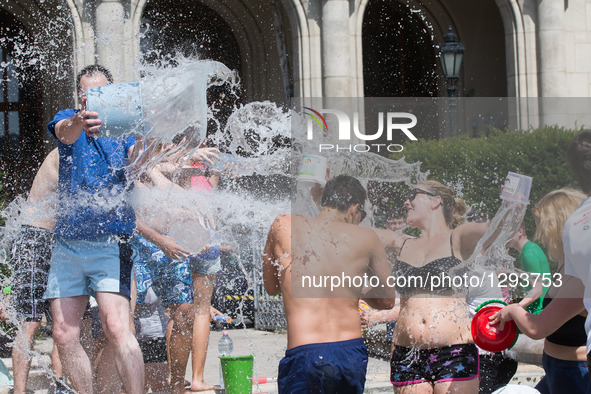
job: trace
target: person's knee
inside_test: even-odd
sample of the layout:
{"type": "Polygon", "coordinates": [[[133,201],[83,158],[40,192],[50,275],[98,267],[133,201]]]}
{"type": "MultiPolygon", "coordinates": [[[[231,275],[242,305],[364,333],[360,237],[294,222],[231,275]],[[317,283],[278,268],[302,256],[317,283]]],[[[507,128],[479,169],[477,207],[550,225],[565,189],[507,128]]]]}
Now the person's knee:
{"type": "Polygon", "coordinates": [[[193,306],[194,314],[197,317],[208,316],[209,318],[211,303],[209,302],[197,302],[199,303],[195,303],[194,308],[193,306]]]}
{"type": "Polygon", "coordinates": [[[66,346],[74,344],[79,342],[80,332],[79,327],[74,326],[70,326],[64,323],[56,322],[54,320],[52,331],[52,335],[54,340],[58,346],[66,346]]]}
{"type": "Polygon", "coordinates": [[[12,352],[13,356],[17,352],[22,353],[23,351],[27,351],[31,349],[33,345],[33,339],[38,326],[36,327],[30,323],[35,323],[33,322],[25,322],[22,328],[18,332],[15,339],[12,352]]]}
{"type": "Polygon", "coordinates": [[[41,324],[40,322],[25,322],[24,321],[23,326],[21,330],[20,329],[18,335],[30,342],[32,341],[38,329],[40,328],[41,324]]]}
{"type": "Polygon", "coordinates": [[[130,321],[126,319],[121,319],[117,314],[112,314],[110,315],[104,316],[101,318],[103,331],[108,341],[116,345],[123,343],[131,336],[133,337],[131,330],[131,325],[130,321]]]}
{"type": "Polygon", "coordinates": [[[181,329],[186,329],[192,326],[194,320],[194,316],[193,307],[191,304],[179,304],[175,309],[172,318],[174,322],[175,326],[177,326],[181,329]]]}

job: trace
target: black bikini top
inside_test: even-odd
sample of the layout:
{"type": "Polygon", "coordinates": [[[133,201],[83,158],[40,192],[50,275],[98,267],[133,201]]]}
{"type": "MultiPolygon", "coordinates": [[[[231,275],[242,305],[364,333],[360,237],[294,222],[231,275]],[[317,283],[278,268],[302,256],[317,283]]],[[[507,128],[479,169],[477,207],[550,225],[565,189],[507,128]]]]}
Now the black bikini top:
{"type": "MultiPolygon", "coordinates": [[[[413,293],[431,293],[448,292],[452,290],[451,275],[450,273],[451,269],[463,262],[455,256],[453,250],[452,238],[450,234],[450,242],[451,256],[435,259],[420,267],[416,267],[398,259],[394,266],[393,273],[395,280],[395,287],[397,292],[402,296],[407,296],[413,293]],[[442,278],[444,272],[449,279],[445,280],[431,279],[435,277],[442,278]]],[[[407,238],[403,243],[398,254],[400,256],[405,243],[411,238],[407,238]]]]}
{"type": "MultiPolygon", "coordinates": [[[[578,315],[570,319],[553,333],[547,336],[546,339],[550,342],[559,345],[575,347],[585,346],[587,341],[587,336],[585,330],[585,323],[586,317],[578,315]]],[[[544,309],[551,301],[553,298],[547,297],[543,299],[543,305],[544,309]]]]}

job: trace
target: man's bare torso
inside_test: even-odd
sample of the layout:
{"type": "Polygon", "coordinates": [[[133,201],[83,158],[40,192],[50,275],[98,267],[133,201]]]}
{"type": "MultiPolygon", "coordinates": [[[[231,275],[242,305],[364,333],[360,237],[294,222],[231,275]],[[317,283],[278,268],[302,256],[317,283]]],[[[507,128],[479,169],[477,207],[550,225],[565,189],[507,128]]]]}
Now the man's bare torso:
{"type": "Polygon", "coordinates": [[[26,205],[23,218],[23,224],[53,230],[55,226],[55,214],[57,195],[57,189],[59,173],[59,156],[57,148],[50,152],[42,164],[35,177],[27,199],[26,205]]]}
{"type": "Polygon", "coordinates": [[[358,302],[363,288],[347,283],[346,278],[362,278],[368,271],[368,267],[372,261],[380,261],[386,271],[385,253],[373,230],[336,220],[327,219],[322,217],[308,218],[285,215],[276,220],[270,232],[266,252],[267,258],[273,260],[278,273],[277,283],[283,296],[286,317],[288,324],[288,349],[305,344],[342,341],[361,337],[361,326],[358,309],[358,302]]]}

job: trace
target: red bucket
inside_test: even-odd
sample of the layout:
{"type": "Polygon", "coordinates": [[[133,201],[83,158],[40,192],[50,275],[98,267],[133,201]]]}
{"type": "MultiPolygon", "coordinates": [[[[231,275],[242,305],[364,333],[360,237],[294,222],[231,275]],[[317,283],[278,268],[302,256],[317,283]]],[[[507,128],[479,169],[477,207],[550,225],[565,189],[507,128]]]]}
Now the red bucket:
{"type": "Polygon", "coordinates": [[[498,329],[499,324],[491,325],[489,318],[508,304],[499,300],[491,300],[482,304],[477,308],[471,324],[471,333],[476,345],[482,349],[491,352],[499,352],[513,346],[517,340],[519,333],[517,326],[513,321],[506,321],[503,331],[498,329]]]}

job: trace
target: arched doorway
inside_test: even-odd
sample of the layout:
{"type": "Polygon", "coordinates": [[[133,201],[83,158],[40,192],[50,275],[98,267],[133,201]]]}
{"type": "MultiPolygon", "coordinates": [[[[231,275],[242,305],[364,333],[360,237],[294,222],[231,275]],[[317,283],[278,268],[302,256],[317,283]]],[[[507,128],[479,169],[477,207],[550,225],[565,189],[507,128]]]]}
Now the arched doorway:
{"type": "Polygon", "coordinates": [[[375,1],[370,1],[365,11],[362,29],[363,63],[364,93],[365,97],[429,97],[436,96],[437,91],[436,70],[436,55],[431,37],[431,30],[420,18],[417,13],[411,12],[409,8],[402,3],[394,1],[375,1]]]}
{"type": "MultiPolygon", "coordinates": [[[[395,112],[391,108],[402,105],[407,110],[406,105],[418,111],[417,103],[405,98],[436,97],[438,92],[436,66],[437,58],[432,36],[432,29],[421,17],[422,13],[416,12],[407,4],[395,1],[370,0],[365,10],[362,27],[363,71],[365,106],[365,127],[370,133],[378,129],[379,113],[395,112]],[[397,98],[388,100],[372,100],[373,97],[397,98]]],[[[413,130],[422,138],[438,137],[434,124],[433,110],[430,102],[423,102],[417,115],[421,120],[413,130]]],[[[386,138],[385,132],[376,143],[381,144],[404,144],[409,142],[403,133],[394,133],[391,139],[386,138]]],[[[387,156],[387,152],[377,151],[387,156]]]]}
{"type": "Polygon", "coordinates": [[[139,44],[145,61],[152,62],[169,57],[173,58],[179,55],[190,56],[197,56],[222,62],[231,69],[241,70],[240,50],[229,26],[217,13],[208,7],[198,2],[180,2],[173,0],[153,0],[147,2],[142,15],[142,36],[139,44]]]}
{"type": "MultiPolygon", "coordinates": [[[[230,27],[220,15],[210,8],[199,2],[179,2],[175,0],[152,0],[147,2],[142,15],[140,47],[142,60],[150,64],[173,64],[178,56],[193,58],[209,59],[221,62],[241,75],[242,71],[240,49],[230,27]]],[[[207,97],[210,102],[217,101],[217,111],[215,115],[222,129],[235,104],[236,95],[230,94],[222,87],[211,87],[207,97]]],[[[208,133],[212,132],[218,125],[210,122],[208,126],[208,133]]]]}
{"type": "Polygon", "coordinates": [[[18,56],[22,56],[23,43],[32,42],[32,38],[25,27],[6,11],[0,9],[0,36],[4,38],[0,44],[0,59],[2,66],[0,70],[0,174],[3,186],[2,194],[9,198],[28,191],[38,168],[44,157],[44,129],[41,116],[42,112],[42,95],[40,77],[37,70],[32,66],[26,66],[24,62],[15,61],[18,56]],[[19,48],[15,47],[15,43],[19,43],[19,48]]]}

